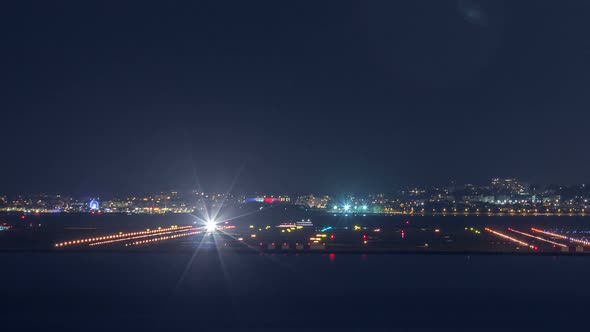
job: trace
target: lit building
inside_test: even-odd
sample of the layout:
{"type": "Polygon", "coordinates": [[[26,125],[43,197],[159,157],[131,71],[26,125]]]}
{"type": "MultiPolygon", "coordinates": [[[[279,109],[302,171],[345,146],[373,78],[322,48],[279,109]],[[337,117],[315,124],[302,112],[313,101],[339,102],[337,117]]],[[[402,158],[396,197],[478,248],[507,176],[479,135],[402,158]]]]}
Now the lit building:
{"type": "Polygon", "coordinates": [[[310,208],[325,209],[327,208],[329,203],[330,203],[330,197],[328,196],[317,197],[312,194],[309,195],[301,196],[297,198],[296,204],[299,205],[305,206],[310,208]]]}
{"type": "Polygon", "coordinates": [[[503,192],[507,192],[513,194],[528,194],[530,187],[528,183],[520,182],[514,178],[493,178],[491,181],[491,185],[494,190],[503,192]]]}
{"type": "Polygon", "coordinates": [[[258,196],[256,197],[246,198],[244,203],[266,203],[270,204],[277,203],[287,203],[291,202],[291,200],[289,196],[276,196],[278,197],[270,196],[258,196]]]}

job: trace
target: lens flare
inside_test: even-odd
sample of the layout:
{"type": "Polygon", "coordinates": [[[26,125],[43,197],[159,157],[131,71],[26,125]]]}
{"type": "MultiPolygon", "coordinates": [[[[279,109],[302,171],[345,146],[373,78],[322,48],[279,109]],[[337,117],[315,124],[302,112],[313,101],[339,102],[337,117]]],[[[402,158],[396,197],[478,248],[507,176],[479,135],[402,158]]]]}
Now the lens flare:
{"type": "Polygon", "coordinates": [[[216,222],[212,220],[208,220],[205,225],[207,232],[211,232],[210,233],[215,231],[217,227],[216,222]]]}

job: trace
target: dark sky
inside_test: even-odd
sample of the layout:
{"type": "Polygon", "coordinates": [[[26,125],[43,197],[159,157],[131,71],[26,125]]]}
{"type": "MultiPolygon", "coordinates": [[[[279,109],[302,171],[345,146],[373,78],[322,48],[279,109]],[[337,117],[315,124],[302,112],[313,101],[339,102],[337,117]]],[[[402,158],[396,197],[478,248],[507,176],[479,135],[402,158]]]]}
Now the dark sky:
{"type": "Polygon", "coordinates": [[[314,191],[386,191],[402,185],[459,182],[487,182],[491,176],[516,176],[534,183],[580,183],[588,180],[590,105],[590,3],[586,1],[415,1],[335,1],[15,1],[1,4],[2,60],[0,140],[2,145],[0,192],[55,191],[79,193],[105,193],[201,187],[205,190],[224,190],[235,180],[235,191],[299,192],[314,191]]]}

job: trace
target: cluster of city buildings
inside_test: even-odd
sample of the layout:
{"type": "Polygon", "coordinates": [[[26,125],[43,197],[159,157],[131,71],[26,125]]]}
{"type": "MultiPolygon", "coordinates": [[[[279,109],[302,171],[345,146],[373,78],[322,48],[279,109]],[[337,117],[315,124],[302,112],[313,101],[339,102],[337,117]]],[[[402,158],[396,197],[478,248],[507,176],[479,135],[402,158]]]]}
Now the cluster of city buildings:
{"type": "Polygon", "coordinates": [[[296,200],[296,204],[315,209],[321,209],[332,213],[355,214],[452,214],[456,213],[467,214],[517,214],[521,213],[554,214],[583,214],[590,212],[589,208],[590,190],[585,184],[570,186],[551,185],[546,187],[534,186],[514,178],[493,178],[489,183],[480,185],[470,184],[458,185],[453,183],[446,186],[415,187],[407,188],[391,194],[368,194],[362,195],[354,194],[335,196],[309,195],[299,196],[296,200]]]}
{"type": "Polygon", "coordinates": [[[76,197],[56,194],[14,195],[0,195],[0,212],[37,213],[93,213],[97,214],[106,213],[149,214],[176,213],[191,213],[196,211],[243,203],[245,199],[229,194],[208,193],[200,192],[182,193],[175,191],[152,194],[123,196],[104,199],[100,197],[76,197]]]}
{"type": "Polygon", "coordinates": [[[190,192],[168,191],[153,194],[133,195],[105,198],[90,196],[77,197],[58,194],[0,194],[0,212],[11,213],[37,214],[54,213],[93,213],[97,214],[106,213],[149,214],[182,213],[191,213],[208,210],[215,210],[224,207],[229,207],[247,204],[294,204],[289,195],[237,195],[225,193],[208,193],[197,191],[190,192]]]}
{"type": "Polygon", "coordinates": [[[547,186],[532,186],[525,182],[520,181],[514,178],[493,178],[489,183],[481,185],[470,184],[413,188],[399,192],[399,210],[404,213],[523,213],[548,213],[553,214],[565,213],[582,214],[589,212],[588,208],[590,196],[590,189],[585,184],[570,186],[551,185],[547,186]]]}
{"type": "MultiPolygon", "coordinates": [[[[325,209],[338,213],[366,213],[431,214],[528,214],[584,214],[589,212],[590,189],[585,184],[570,186],[551,185],[543,187],[531,185],[513,178],[493,178],[489,183],[481,185],[472,184],[406,188],[393,194],[352,195],[336,200],[331,200],[325,209]]],[[[309,206],[313,205],[310,200],[309,206]]]]}
{"type": "Polygon", "coordinates": [[[281,204],[292,205],[305,209],[344,214],[412,214],[480,213],[509,214],[527,213],[570,214],[584,214],[588,212],[590,190],[586,185],[566,186],[555,185],[543,187],[533,186],[513,178],[494,178],[489,183],[481,185],[472,184],[406,188],[395,193],[322,195],[318,194],[292,195],[271,195],[249,194],[242,195],[200,192],[196,191],[188,192],[169,191],[146,195],[133,195],[103,199],[99,197],[74,197],[55,194],[17,195],[0,195],[0,212],[31,213],[115,213],[140,214],[189,213],[224,207],[248,205],[272,205],[281,204]]]}

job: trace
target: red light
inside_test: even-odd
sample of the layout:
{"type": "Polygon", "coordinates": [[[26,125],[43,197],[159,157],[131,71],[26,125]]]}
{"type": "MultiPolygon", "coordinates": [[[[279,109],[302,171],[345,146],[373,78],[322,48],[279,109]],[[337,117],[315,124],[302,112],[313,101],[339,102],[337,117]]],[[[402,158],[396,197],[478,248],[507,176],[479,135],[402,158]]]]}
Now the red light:
{"type": "Polygon", "coordinates": [[[406,221],[406,225],[409,225],[411,223],[408,221],[406,221]]]}
{"type": "Polygon", "coordinates": [[[537,245],[536,247],[535,245],[534,250],[537,251],[538,249],[537,245]]]}
{"type": "Polygon", "coordinates": [[[334,239],[336,237],[333,235],[334,234],[330,235],[330,239],[334,239]]]}
{"type": "Polygon", "coordinates": [[[22,215],[21,218],[23,220],[26,218],[25,215],[22,215]]]}
{"type": "Polygon", "coordinates": [[[362,238],[365,239],[367,238],[367,235],[363,235],[362,238]]]}

